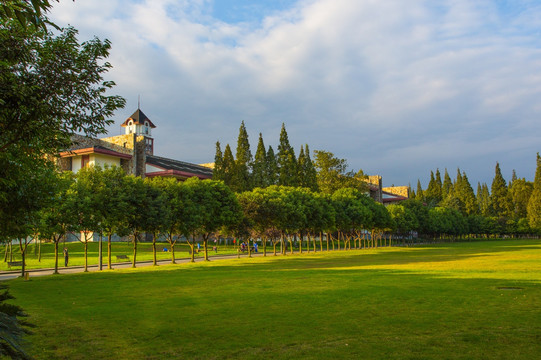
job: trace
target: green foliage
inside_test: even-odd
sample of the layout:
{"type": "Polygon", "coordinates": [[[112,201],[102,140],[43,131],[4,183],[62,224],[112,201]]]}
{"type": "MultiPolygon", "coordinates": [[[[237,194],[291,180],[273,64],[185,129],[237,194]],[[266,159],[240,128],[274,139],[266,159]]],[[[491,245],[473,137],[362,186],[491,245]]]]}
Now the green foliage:
{"type": "Polygon", "coordinates": [[[528,203],[533,191],[533,183],[525,180],[524,178],[520,179],[515,178],[512,182],[509,192],[512,200],[512,217],[516,220],[528,217],[527,216],[527,211],[528,203]]]}
{"type": "Polygon", "coordinates": [[[489,203],[490,215],[498,217],[506,218],[511,216],[511,201],[508,190],[506,181],[504,179],[501,173],[499,163],[497,163],[495,169],[495,176],[493,180],[490,193],[489,203]]]}
{"type": "Polygon", "coordinates": [[[307,188],[313,191],[318,191],[317,177],[317,173],[314,166],[310,156],[310,151],[308,145],[309,144],[305,144],[304,149],[301,145],[301,151],[299,155],[298,161],[299,181],[299,186],[307,188]]]}
{"type": "Polygon", "coordinates": [[[235,170],[235,161],[230,147],[229,144],[227,144],[224,151],[223,162],[223,180],[225,184],[231,187],[233,185],[233,181],[235,170]]]}
{"type": "Polygon", "coordinates": [[[20,306],[5,303],[5,301],[14,299],[14,297],[8,293],[7,285],[3,284],[0,284],[0,355],[16,359],[26,360],[31,358],[24,349],[24,341],[23,336],[30,333],[27,327],[32,327],[33,325],[22,319],[23,317],[27,317],[27,315],[20,306]]]}
{"type": "Polygon", "coordinates": [[[536,170],[532,193],[529,199],[527,210],[527,215],[530,227],[540,232],[541,228],[541,158],[538,152],[537,159],[536,170]]]}
{"type": "Polygon", "coordinates": [[[212,175],[213,180],[225,180],[223,155],[221,149],[220,143],[218,140],[216,143],[216,151],[215,155],[213,173],[213,177],[212,175]]]}
{"type": "Polygon", "coordinates": [[[347,160],[335,157],[333,153],[325,151],[316,150],[315,152],[314,166],[317,172],[316,178],[318,187],[320,191],[326,194],[332,194],[336,191],[343,188],[353,188],[363,192],[367,191],[368,186],[365,180],[366,177],[360,169],[356,174],[352,171],[347,171],[347,160]]]}
{"type": "Polygon", "coordinates": [[[267,170],[268,166],[267,161],[267,156],[263,139],[261,132],[259,136],[258,144],[252,168],[252,184],[254,188],[258,187],[263,188],[269,185],[267,174],[267,170]]]}
{"type": "Polygon", "coordinates": [[[267,165],[266,172],[267,183],[269,186],[272,185],[277,185],[278,183],[278,175],[279,173],[277,161],[272,146],[269,146],[269,147],[266,154],[266,161],[267,165]]]}
{"type": "Polygon", "coordinates": [[[239,133],[237,142],[236,159],[230,186],[235,192],[243,192],[251,189],[251,183],[250,168],[252,161],[252,157],[247,132],[243,121],[239,129],[239,133]]]}
{"type": "Polygon", "coordinates": [[[0,19],[3,22],[11,20],[17,20],[22,27],[26,29],[30,24],[35,28],[39,27],[46,29],[44,24],[49,24],[55,26],[46,18],[45,14],[50,10],[51,5],[49,0],[2,0],[0,7],[0,19]]]}
{"type": "Polygon", "coordinates": [[[445,169],[444,178],[442,186],[442,199],[446,199],[448,195],[452,193],[453,189],[453,184],[451,179],[448,173],[447,169],[445,169]]]}
{"type": "Polygon", "coordinates": [[[278,184],[284,186],[299,186],[298,171],[298,167],[296,158],[293,147],[290,145],[287,133],[285,128],[285,124],[282,124],[280,135],[280,139],[278,147],[277,159],[278,175],[278,184]]]}
{"type": "Polygon", "coordinates": [[[386,208],[394,222],[395,229],[401,234],[406,234],[419,228],[419,222],[412,209],[404,206],[400,204],[391,204],[386,208]]]}

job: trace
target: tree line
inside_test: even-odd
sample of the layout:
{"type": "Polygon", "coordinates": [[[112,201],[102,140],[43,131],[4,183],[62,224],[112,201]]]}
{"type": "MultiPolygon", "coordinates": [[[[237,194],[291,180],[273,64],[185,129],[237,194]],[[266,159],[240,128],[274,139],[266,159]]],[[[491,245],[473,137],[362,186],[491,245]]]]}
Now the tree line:
{"type": "Polygon", "coordinates": [[[458,213],[469,223],[468,232],[478,234],[524,235],[536,233],[541,226],[541,189],[539,169],[540,158],[538,153],[536,173],[533,183],[523,178],[518,178],[514,169],[511,181],[507,182],[502,175],[499,163],[496,163],[494,177],[490,187],[485,183],[478,183],[475,193],[465,172],[457,169],[456,179],[452,180],[446,168],[442,180],[440,170],[431,171],[430,180],[426,189],[422,189],[420,181],[417,182],[417,191],[411,191],[411,198],[423,203],[429,208],[441,208],[458,213]]]}
{"type": "MultiPolygon", "coordinates": [[[[108,249],[107,264],[111,268],[111,248],[113,234],[129,237],[133,245],[132,267],[136,267],[137,247],[144,234],[151,234],[156,265],[156,240],[161,237],[169,243],[171,250],[171,262],[175,263],[175,246],[178,241],[186,241],[191,248],[192,261],[194,261],[194,246],[199,242],[203,243],[204,256],[208,261],[208,243],[210,239],[235,238],[249,242],[255,239],[263,240],[265,256],[267,243],[272,244],[275,255],[279,244],[282,254],[296,247],[301,251],[361,248],[390,246],[394,243],[405,244],[417,237],[423,241],[450,240],[462,237],[485,237],[489,236],[538,234],[540,229],[541,193],[541,159],[538,155],[536,174],[526,210],[527,217],[514,222],[511,218],[483,215],[480,211],[468,213],[469,206],[454,207],[464,202],[460,197],[460,186],[467,187],[455,181],[445,200],[433,205],[426,203],[431,198],[417,199],[419,191],[415,194],[415,198],[385,207],[360,190],[346,186],[329,193],[313,191],[308,188],[276,185],[236,193],[222,181],[192,178],[182,182],[172,178],[142,178],[127,174],[119,167],[85,167],[75,175],[70,172],[58,173],[53,167],[47,173],[41,172],[32,187],[35,194],[32,204],[14,204],[10,219],[2,219],[1,238],[7,242],[17,238],[23,262],[23,275],[26,248],[32,239],[39,237],[55,243],[55,272],[58,272],[58,245],[68,233],[77,234],[85,249],[85,271],[87,246],[95,232],[107,238],[108,249]]],[[[489,200],[489,209],[502,208],[501,199],[494,195],[489,200]]],[[[501,181],[497,170],[493,186],[495,190],[501,181]]],[[[464,174],[460,174],[463,184],[468,182],[464,174]]],[[[431,195],[427,188],[423,196],[431,195]]]]}

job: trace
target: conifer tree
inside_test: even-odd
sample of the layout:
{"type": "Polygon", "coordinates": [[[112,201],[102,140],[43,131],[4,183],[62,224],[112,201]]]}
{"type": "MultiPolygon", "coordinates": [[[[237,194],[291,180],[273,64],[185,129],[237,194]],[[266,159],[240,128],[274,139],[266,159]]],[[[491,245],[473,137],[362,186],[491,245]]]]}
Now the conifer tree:
{"type": "Polygon", "coordinates": [[[243,120],[239,129],[239,134],[237,142],[236,157],[234,173],[232,181],[232,189],[237,192],[241,192],[251,190],[250,167],[252,160],[248,136],[244,122],[243,120]]]}
{"type": "Polygon", "coordinates": [[[304,171],[306,179],[305,186],[313,191],[319,191],[317,183],[317,172],[313,163],[310,156],[310,152],[308,144],[305,144],[305,169],[304,171]]]}
{"type": "Polygon", "coordinates": [[[213,172],[213,177],[212,175],[213,180],[224,180],[223,158],[223,155],[221,150],[221,146],[219,141],[217,141],[216,144],[216,152],[215,156],[213,172]]]}
{"type": "Polygon", "coordinates": [[[447,169],[445,169],[444,178],[442,186],[442,198],[444,199],[452,192],[453,188],[453,184],[451,179],[448,173],[447,169]]]}
{"type": "Polygon", "coordinates": [[[227,144],[224,151],[223,158],[223,180],[225,184],[232,188],[233,186],[232,182],[235,169],[235,161],[229,144],[227,144]]]}
{"type": "MultiPolygon", "coordinates": [[[[424,194],[425,200],[428,204],[430,206],[436,206],[441,200],[441,183],[440,183],[439,187],[435,178],[434,173],[435,172],[431,171],[430,180],[427,188],[424,194]]],[[[440,180],[441,182],[441,177],[440,180]]]]}
{"type": "Polygon", "coordinates": [[[297,161],[295,155],[294,150],[290,144],[287,133],[285,128],[285,124],[282,124],[280,136],[280,141],[278,146],[277,161],[278,169],[279,173],[278,180],[278,184],[284,186],[298,186],[299,182],[298,177],[297,165],[297,161]]]}
{"type": "Polygon", "coordinates": [[[489,216],[490,214],[490,195],[487,184],[485,183],[482,184],[478,183],[477,198],[478,205],[480,210],[480,214],[484,216],[489,216]]]}
{"type": "Polygon", "coordinates": [[[442,182],[441,175],[439,169],[436,170],[435,179],[436,187],[437,191],[437,195],[440,202],[443,198],[442,187],[442,182]]]}
{"type": "Polygon", "coordinates": [[[304,146],[301,145],[300,151],[299,154],[297,161],[297,168],[298,174],[299,186],[304,187],[305,181],[305,172],[304,174],[305,166],[305,160],[306,162],[304,151],[304,146]]]}
{"type": "Polygon", "coordinates": [[[510,217],[510,199],[508,191],[507,184],[502,175],[500,168],[499,163],[497,163],[495,169],[495,176],[492,183],[491,188],[491,192],[489,200],[490,206],[490,212],[492,216],[501,217],[510,217]]]}
{"type": "Polygon", "coordinates": [[[534,182],[533,187],[533,191],[529,199],[527,210],[529,224],[532,229],[541,230],[541,158],[538,152],[537,157],[537,164],[534,182]]]}
{"type": "Polygon", "coordinates": [[[264,188],[268,186],[267,171],[267,156],[262,136],[260,132],[258,144],[254,160],[252,174],[253,188],[257,187],[264,188]]]}
{"type": "Polygon", "coordinates": [[[509,191],[511,197],[512,203],[512,214],[513,218],[517,220],[523,218],[527,218],[527,209],[530,197],[533,191],[533,183],[525,180],[524,178],[519,179],[515,178],[512,182],[509,191]]]}
{"type": "Polygon", "coordinates": [[[475,215],[479,213],[479,207],[472,187],[465,172],[463,172],[460,187],[456,193],[456,195],[461,201],[464,205],[464,213],[467,215],[475,215]]]}
{"type": "Polygon", "coordinates": [[[421,184],[419,179],[418,178],[417,186],[416,195],[415,199],[420,201],[423,202],[424,202],[424,192],[423,192],[421,184]]]}
{"type": "Polygon", "coordinates": [[[266,176],[268,186],[273,185],[277,185],[278,183],[278,174],[279,174],[277,162],[272,146],[269,146],[266,156],[266,166],[267,164],[266,172],[266,176]]]}

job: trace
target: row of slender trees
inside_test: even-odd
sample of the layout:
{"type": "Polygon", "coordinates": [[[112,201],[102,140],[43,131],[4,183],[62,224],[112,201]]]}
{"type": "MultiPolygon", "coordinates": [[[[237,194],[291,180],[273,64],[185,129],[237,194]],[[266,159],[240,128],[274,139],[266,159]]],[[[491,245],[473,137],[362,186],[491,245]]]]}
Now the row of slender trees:
{"type": "MultiPolygon", "coordinates": [[[[301,251],[305,240],[307,250],[317,248],[317,239],[322,250],[324,241],[333,248],[342,244],[347,248],[373,247],[390,244],[393,238],[403,242],[414,237],[440,239],[497,234],[520,235],[538,233],[540,215],[534,216],[534,210],[541,211],[541,158],[537,157],[538,164],[529,207],[531,217],[519,220],[513,228],[507,218],[485,216],[478,213],[468,214],[452,207],[427,205],[423,200],[411,199],[386,207],[376,202],[359,189],[344,187],[336,190],[331,194],[313,191],[307,188],[276,185],[235,193],[223,181],[191,179],[181,182],[171,178],[141,178],[125,174],[122,169],[115,167],[85,167],[76,174],[50,171],[49,178],[41,177],[34,183],[39,201],[24,212],[16,212],[21,218],[12,218],[2,234],[5,240],[18,239],[23,261],[28,243],[37,236],[52,241],[58,255],[58,244],[68,232],[80,234],[80,241],[85,244],[85,260],[88,243],[96,232],[108,239],[108,267],[111,267],[112,235],[129,236],[133,244],[133,267],[137,258],[137,246],[144,234],[151,234],[155,256],[157,239],[161,237],[170,242],[172,262],[175,263],[175,246],[181,238],[191,246],[193,259],[195,242],[202,241],[206,260],[208,258],[208,239],[222,237],[235,237],[249,241],[256,238],[263,239],[265,255],[267,241],[284,251],[288,244],[298,243],[301,251]]],[[[59,268],[57,255],[55,269],[59,268]]]]}

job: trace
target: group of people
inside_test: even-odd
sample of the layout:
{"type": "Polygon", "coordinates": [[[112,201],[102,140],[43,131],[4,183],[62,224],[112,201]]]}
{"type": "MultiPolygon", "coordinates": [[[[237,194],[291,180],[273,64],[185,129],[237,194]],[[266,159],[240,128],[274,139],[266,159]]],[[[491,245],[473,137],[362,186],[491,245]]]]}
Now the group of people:
{"type": "MultiPolygon", "coordinates": [[[[246,252],[248,249],[248,244],[244,241],[240,244],[240,248],[241,252],[246,252]]],[[[251,249],[253,251],[256,253],[258,252],[258,245],[255,241],[254,244],[251,249]]]]}

